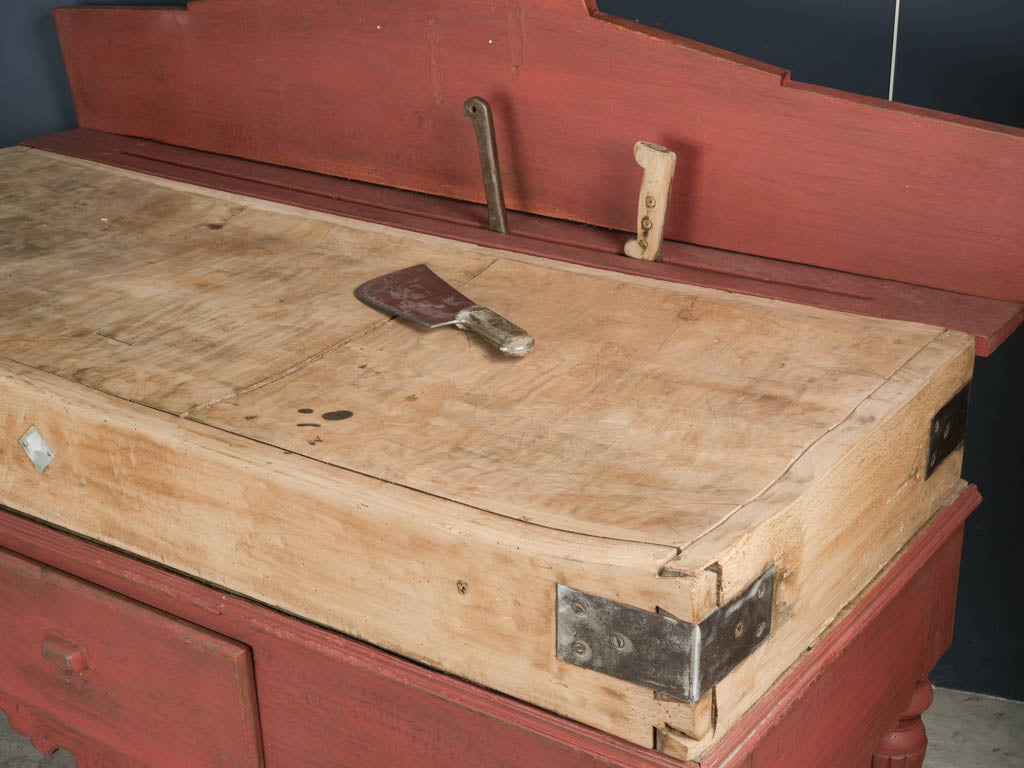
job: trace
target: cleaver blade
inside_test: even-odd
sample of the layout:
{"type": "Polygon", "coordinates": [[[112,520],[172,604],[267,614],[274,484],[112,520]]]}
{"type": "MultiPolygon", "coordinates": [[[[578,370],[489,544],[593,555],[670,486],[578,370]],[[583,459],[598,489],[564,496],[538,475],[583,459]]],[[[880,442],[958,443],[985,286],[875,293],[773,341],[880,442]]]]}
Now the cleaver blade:
{"type": "Polygon", "coordinates": [[[374,278],[359,286],[354,293],[361,301],[388,314],[405,318],[432,328],[453,325],[474,333],[506,355],[514,357],[524,356],[533,348],[534,340],[525,331],[489,309],[474,303],[442,279],[423,263],[374,278]]]}
{"type": "Polygon", "coordinates": [[[458,311],[474,306],[473,302],[456,290],[425,265],[420,264],[374,278],[358,287],[355,293],[360,300],[388,314],[400,316],[433,328],[456,324],[458,311]]]}

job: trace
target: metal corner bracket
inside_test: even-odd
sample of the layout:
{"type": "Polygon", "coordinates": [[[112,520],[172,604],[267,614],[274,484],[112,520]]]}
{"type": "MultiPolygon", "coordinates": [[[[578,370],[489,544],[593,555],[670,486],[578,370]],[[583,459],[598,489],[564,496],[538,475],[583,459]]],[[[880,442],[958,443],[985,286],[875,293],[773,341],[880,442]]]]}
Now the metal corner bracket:
{"type": "Polygon", "coordinates": [[[557,585],[557,659],[642,686],[686,702],[695,702],[725,677],[733,668],[768,640],[771,630],[775,569],[773,563],[744,592],[725,605],[717,608],[698,624],[681,621],[669,615],[645,610],[586,593],[561,584],[557,585]]]}
{"type": "Polygon", "coordinates": [[[965,441],[971,382],[969,381],[934,415],[930,426],[928,451],[925,478],[930,477],[943,461],[965,441]]]}

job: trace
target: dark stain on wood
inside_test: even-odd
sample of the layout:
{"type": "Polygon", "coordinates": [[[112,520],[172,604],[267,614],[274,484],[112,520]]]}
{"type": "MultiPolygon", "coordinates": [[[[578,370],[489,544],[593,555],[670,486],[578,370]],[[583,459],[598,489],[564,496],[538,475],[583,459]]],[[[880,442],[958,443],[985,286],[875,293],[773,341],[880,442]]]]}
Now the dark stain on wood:
{"type": "Polygon", "coordinates": [[[338,410],[321,414],[323,419],[329,421],[338,421],[347,419],[353,417],[353,412],[348,410],[338,410]]]}

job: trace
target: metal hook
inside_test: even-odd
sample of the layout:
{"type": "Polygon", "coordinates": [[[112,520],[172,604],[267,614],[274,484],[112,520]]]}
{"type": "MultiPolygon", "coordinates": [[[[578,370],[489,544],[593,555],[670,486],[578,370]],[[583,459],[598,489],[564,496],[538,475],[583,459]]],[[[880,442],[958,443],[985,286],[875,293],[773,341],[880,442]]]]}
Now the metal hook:
{"type": "Polygon", "coordinates": [[[491,109],[487,101],[480,97],[470,97],[463,105],[463,114],[470,118],[473,123],[476,136],[489,215],[489,229],[504,234],[508,233],[507,215],[504,199],[491,109]]]}

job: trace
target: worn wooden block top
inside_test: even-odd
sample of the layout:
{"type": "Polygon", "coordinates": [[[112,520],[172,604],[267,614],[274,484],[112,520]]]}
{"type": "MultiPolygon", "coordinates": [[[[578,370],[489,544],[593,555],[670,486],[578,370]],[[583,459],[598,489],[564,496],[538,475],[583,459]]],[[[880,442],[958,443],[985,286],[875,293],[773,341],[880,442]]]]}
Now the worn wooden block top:
{"type": "Polygon", "coordinates": [[[924,462],[931,417],[971,376],[973,340],[964,334],[581,268],[205,190],[22,148],[0,151],[0,502],[636,741],[689,758],[703,753],[759,697],[919,529],[959,480],[959,450],[926,480],[924,462]],[[554,584],[561,583],[694,622],[740,591],[771,562],[778,570],[771,640],[702,700],[689,705],[554,659],[554,584]],[[424,331],[356,301],[352,289],[373,276],[420,262],[534,334],[538,346],[523,360],[504,359],[454,328],[424,331]],[[16,441],[31,425],[40,429],[57,456],[44,473],[36,472],[16,441]]]}

